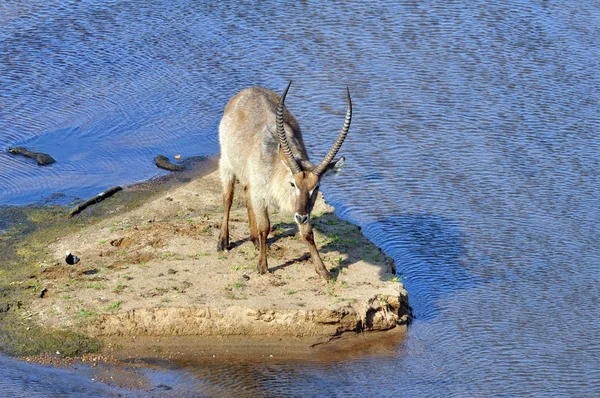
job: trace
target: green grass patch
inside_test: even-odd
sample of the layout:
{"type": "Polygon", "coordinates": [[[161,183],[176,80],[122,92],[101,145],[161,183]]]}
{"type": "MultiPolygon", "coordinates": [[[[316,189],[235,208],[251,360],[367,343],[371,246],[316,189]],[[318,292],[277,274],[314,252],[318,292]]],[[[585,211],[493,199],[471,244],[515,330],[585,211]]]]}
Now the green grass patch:
{"type": "Polygon", "coordinates": [[[104,290],[106,289],[106,285],[104,283],[96,282],[94,283],[88,283],[84,286],[89,289],[100,290],[104,290]]]}
{"type": "Polygon", "coordinates": [[[121,305],[123,302],[123,300],[119,300],[112,303],[105,308],[105,311],[113,313],[118,311],[121,309],[121,305]]]}

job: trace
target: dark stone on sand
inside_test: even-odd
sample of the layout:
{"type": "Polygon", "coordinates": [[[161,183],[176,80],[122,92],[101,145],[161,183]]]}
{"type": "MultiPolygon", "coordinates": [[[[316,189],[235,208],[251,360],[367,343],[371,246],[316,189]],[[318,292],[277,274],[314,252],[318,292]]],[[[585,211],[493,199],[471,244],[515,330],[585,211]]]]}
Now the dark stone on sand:
{"type": "Polygon", "coordinates": [[[154,159],[155,164],[160,168],[170,171],[183,171],[184,167],[171,163],[167,157],[163,155],[157,155],[154,159]]]}
{"type": "Polygon", "coordinates": [[[14,147],[8,149],[8,153],[22,155],[34,159],[40,165],[48,165],[56,162],[54,158],[48,154],[37,152],[30,151],[23,147],[14,147]]]}

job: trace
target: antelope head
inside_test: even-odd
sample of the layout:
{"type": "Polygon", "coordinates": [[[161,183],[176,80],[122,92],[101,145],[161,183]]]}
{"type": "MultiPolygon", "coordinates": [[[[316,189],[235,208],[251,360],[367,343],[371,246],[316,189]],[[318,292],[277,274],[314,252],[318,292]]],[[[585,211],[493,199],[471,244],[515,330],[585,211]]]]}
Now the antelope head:
{"type": "Polygon", "coordinates": [[[281,160],[288,170],[288,178],[286,182],[293,192],[292,197],[295,197],[294,210],[294,218],[297,224],[301,226],[308,223],[310,215],[315,203],[321,178],[332,170],[336,171],[340,170],[344,163],[345,158],[343,157],[333,163],[333,160],[344,141],[349,130],[352,116],[352,104],[349,89],[347,87],[347,109],[344,124],[335,142],[323,160],[316,166],[306,159],[298,161],[294,158],[287,139],[284,127],[283,115],[285,98],[292,82],[290,81],[282,95],[278,105],[276,117],[277,133],[280,146],[279,153],[281,160]]]}

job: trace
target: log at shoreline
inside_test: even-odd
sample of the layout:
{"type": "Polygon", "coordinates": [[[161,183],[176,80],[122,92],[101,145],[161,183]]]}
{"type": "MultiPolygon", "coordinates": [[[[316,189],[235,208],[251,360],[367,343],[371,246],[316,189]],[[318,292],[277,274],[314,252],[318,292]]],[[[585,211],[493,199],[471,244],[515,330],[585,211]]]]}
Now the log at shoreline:
{"type": "Polygon", "coordinates": [[[160,168],[170,171],[183,171],[184,167],[171,163],[167,157],[159,154],[154,159],[155,164],[160,168]]]}
{"type": "Polygon", "coordinates": [[[98,203],[107,198],[113,195],[117,192],[123,189],[121,186],[114,186],[100,193],[94,197],[79,204],[69,213],[69,218],[79,213],[91,205],[98,203]]]}
{"type": "Polygon", "coordinates": [[[8,148],[8,152],[12,154],[16,154],[25,156],[35,160],[40,166],[47,165],[51,164],[56,162],[54,158],[47,154],[39,152],[30,151],[23,147],[11,147],[13,148],[8,148]]]}

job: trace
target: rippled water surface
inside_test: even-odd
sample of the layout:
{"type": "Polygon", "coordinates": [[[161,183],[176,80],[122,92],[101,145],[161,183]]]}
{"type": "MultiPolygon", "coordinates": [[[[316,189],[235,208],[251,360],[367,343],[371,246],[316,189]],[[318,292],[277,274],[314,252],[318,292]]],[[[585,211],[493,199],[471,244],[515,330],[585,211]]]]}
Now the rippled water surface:
{"type": "MultiPolygon", "coordinates": [[[[69,1],[13,1],[0,2],[0,204],[23,204],[47,200],[53,193],[65,193],[64,202],[92,195],[112,185],[131,183],[161,174],[151,160],[157,154],[190,156],[218,153],[217,126],[226,101],[244,86],[261,85],[281,91],[289,79],[295,80],[286,104],[299,120],[313,158],[322,157],[343,123],[345,86],[351,87],[355,119],[342,151],[348,158],[344,175],[323,185],[326,196],[344,217],[362,226],[364,233],[395,259],[416,315],[407,339],[390,358],[370,357],[329,362],[291,361],[225,362],[174,365],[202,395],[250,394],[312,396],[377,395],[400,396],[600,396],[600,233],[600,145],[597,137],[600,124],[600,3],[544,1],[429,1],[331,2],[69,1]],[[19,145],[50,153],[58,162],[45,168],[4,153],[6,147],[19,145]]],[[[0,387],[25,392],[30,384],[16,373],[0,368],[0,387]]],[[[54,387],[76,397],[75,391],[61,389],[68,375],[54,387]]]]}

